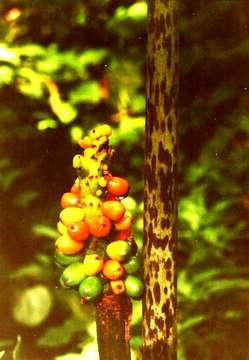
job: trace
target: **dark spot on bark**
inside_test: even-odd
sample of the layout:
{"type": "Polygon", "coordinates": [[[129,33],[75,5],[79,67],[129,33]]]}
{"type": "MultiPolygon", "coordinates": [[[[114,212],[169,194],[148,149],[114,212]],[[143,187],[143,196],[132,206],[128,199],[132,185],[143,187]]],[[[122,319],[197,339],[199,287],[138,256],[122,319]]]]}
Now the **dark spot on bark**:
{"type": "Polygon", "coordinates": [[[161,94],[164,94],[166,91],[166,76],[161,82],[160,86],[160,90],[161,94]]]}
{"type": "Polygon", "coordinates": [[[172,263],[171,259],[169,258],[167,258],[166,263],[165,261],[164,266],[166,270],[171,269],[172,263]]]}
{"type": "Polygon", "coordinates": [[[170,226],[170,222],[169,218],[165,218],[165,217],[161,219],[161,225],[162,229],[169,228],[170,226]]]}
{"type": "Polygon", "coordinates": [[[166,22],[167,28],[170,28],[171,26],[171,20],[170,15],[171,14],[167,13],[166,18],[166,22]]]}
{"type": "Polygon", "coordinates": [[[169,151],[163,147],[163,144],[160,140],[158,150],[158,159],[160,163],[163,163],[167,165],[167,168],[171,168],[172,164],[172,157],[169,151]]]}
{"type": "Polygon", "coordinates": [[[164,112],[165,116],[169,116],[168,115],[171,109],[172,105],[172,100],[170,94],[168,95],[165,90],[164,97],[164,112]]]}
{"type": "Polygon", "coordinates": [[[172,40],[171,35],[168,36],[167,45],[167,69],[170,69],[171,68],[172,54],[172,40]]]}
{"type": "Polygon", "coordinates": [[[157,326],[159,329],[159,330],[163,331],[164,326],[165,322],[163,318],[161,317],[156,317],[155,320],[155,322],[157,326]]]}
{"type": "Polygon", "coordinates": [[[157,83],[155,87],[155,102],[157,106],[159,103],[159,84],[157,83]]]}
{"type": "Polygon", "coordinates": [[[164,132],[165,132],[166,127],[165,122],[163,119],[161,122],[161,131],[164,132]]]}
{"type": "Polygon", "coordinates": [[[148,273],[145,278],[145,282],[148,286],[149,284],[150,277],[148,273]]]}
{"type": "Polygon", "coordinates": [[[168,130],[171,134],[172,131],[172,119],[170,115],[167,120],[167,124],[168,130]]]}
{"type": "Polygon", "coordinates": [[[160,22],[159,20],[160,32],[163,34],[165,34],[166,30],[165,23],[164,15],[162,13],[160,16],[160,22]]]}
{"type": "Polygon", "coordinates": [[[156,281],[153,288],[153,292],[155,299],[156,303],[160,304],[158,303],[160,303],[161,296],[159,283],[156,281]]]}
{"type": "Polygon", "coordinates": [[[154,261],[150,261],[152,262],[150,263],[152,266],[153,271],[156,273],[160,272],[159,271],[159,265],[156,261],[152,260],[154,261]]]}
{"type": "Polygon", "coordinates": [[[162,250],[165,250],[166,246],[167,247],[169,239],[170,238],[166,235],[162,240],[162,250]]]}
{"type": "Polygon", "coordinates": [[[145,181],[149,182],[148,183],[149,191],[151,192],[155,187],[156,189],[156,184],[155,173],[153,173],[151,168],[149,164],[146,164],[145,167],[145,181]]]}
{"type": "Polygon", "coordinates": [[[169,281],[171,281],[172,277],[172,273],[169,269],[166,274],[166,279],[169,281]]]}
{"type": "Polygon", "coordinates": [[[150,305],[154,304],[153,303],[153,299],[152,294],[150,289],[148,289],[148,300],[150,305]]]}

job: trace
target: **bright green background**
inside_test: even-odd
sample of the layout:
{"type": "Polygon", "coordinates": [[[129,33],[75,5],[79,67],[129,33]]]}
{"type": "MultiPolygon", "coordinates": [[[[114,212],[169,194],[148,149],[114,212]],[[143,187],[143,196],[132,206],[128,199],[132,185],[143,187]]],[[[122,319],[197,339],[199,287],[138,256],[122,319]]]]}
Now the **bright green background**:
{"type": "MultiPolygon", "coordinates": [[[[53,263],[54,240],[57,236],[56,225],[60,209],[59,202],[61,194],[71,188],[75,175],[71,165],[72,156],[78,152],[77,140],[96,124],[106,122],[114,127],[112,143],[116,150],[116,156],[112,167],[113,173],[128,177],[131,187],[130,209],[134,212],[134,228],[139,245],[142,239],[143,157],[145,102],[146,2],[122,0],[52,0],[20,1],[1,0],[0,39],[0,146],[1,256],[0,359],[29,360],[57,359],[62,360],[97,360],[95,336],[94,310],[91,305],[79,306],[78,293],[58,287],[59,271],[53,263]]],[[[248,354],[248,240],[249,192],[248,188],[249,140],[249,85],[248,81],[249,61],[248,5],[246,1],[188,1],[180,8],[181,78],[179,116],[180,158],[179,165],[178,323],[179,327],[178,359],[219,360],[245,359],[248,354]]],[[[134,358],[139,358],[139,346],[141,342],[141,302],[134,302],[133,339],[134,358]]]]}

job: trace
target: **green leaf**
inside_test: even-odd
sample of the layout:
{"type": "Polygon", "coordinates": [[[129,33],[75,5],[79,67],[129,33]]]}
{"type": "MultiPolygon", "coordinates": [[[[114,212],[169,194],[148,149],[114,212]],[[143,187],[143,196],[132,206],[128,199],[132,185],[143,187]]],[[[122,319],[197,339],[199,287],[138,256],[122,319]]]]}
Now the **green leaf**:
{"type": "Polygon", "coordinates": [[[39,196],[39,193],[37,191],[33,190],[26,190],[28,191],[24,191],[21,193],[17,194],[16,198],[15,196],[14,204],[19,207],[24,208],[26,207],[39,196]]]}
{"type": "Polygon", "coordinates": [[[59,233],[53,227],[43,224],[37,224],[32,227],[32,231],[35,235],[47,237],[51,239],[57,239],[59,235],[59,233]]]}
{"type": "Polygon", "coordinates": [[[3,189],[4,191],[8,191],[14,184],[18,179],[23,176],[23,172],[21,169],[17,169],[17,168],[15,169],[11,169],[7,171],[4,173],[0,174],[0,185],[3,189]]]}
{"type": "Polygon", "coordinates": [[[187,319],[188,320],[183,321],[180,323],[178,323],[178,331],[180,332],[188,330],[191,328],[192,328],[197,325],[201,322],[207,319],[207,316],[202,314],[198,314],[200,315],[192,315],[191,318],[187,319]]]}
{"type": "Polygon", "coordinates": [[[70,101],[74,104],[82,103],[86,103],[97,104],[101,99],[101,91],[99,83],[95,81],[86,81],[79,86],[73,89],[70,93],[70,101]]]}

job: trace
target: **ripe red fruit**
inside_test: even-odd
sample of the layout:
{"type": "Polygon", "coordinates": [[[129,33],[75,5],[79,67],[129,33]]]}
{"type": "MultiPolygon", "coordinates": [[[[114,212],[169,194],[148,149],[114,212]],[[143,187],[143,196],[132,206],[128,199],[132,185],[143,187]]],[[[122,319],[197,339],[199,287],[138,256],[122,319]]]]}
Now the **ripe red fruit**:
{"type": "Polygon", "coordinates": [[[69,225],[67,230],[69,235],[74,241],[78,242],[82,242],[86,240],[90,235],[90,231],[88,226],[86,222],[82,221],[78,221],[80,222],[71,223],[73,224],[69,225]]]}
{"type": "Polygon", "coordinates": [[[129,188],[129,184],[127,180],[123,178],[119,177],[111,177],[108,182],[107,185],[107,189],[109,193],[116,196],[120,196],[124,195],[128,192],[129,188]]]}
{"type": "Polygon", "coordinates": [[[123,216],[126,210],[123,204],[118,201],[112,200],[108,200],[103,203],[102,208],[103,214],[113,221],[119,221],[123,216]]]}
{"type": "Polygon", "coordinates": [[[87,223],[91,234],[97,237],[103,237],[107,236],[110,232],[111,228],[111,222],[109,218],[105,216],[100,216],[96,217],[88,218],[87,223]]]}
{"type": "Polygon", "coordinates": [[[67,192],[62,195],[60,203],[61,203],[62,208],[75,207],[79,207],[80,203],[79,195],[75,194],[76,193],[67,192]]]}
{"type": "Polygon", "coordinates": [[[130,237],[131,231],[131,227],[126,230],[123,230],[116,233],[115,238],[117,240],[124,240],[128,239],[129,235],[130,237]]]}

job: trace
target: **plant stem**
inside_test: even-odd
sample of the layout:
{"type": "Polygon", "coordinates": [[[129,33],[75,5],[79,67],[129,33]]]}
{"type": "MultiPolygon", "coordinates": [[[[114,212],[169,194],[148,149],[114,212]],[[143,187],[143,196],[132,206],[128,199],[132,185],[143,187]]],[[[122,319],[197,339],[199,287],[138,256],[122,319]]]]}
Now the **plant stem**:
{"type": "Polygon", "coordinates": [[[99,352],[99,360],[130,360],[130,348],[129,344],[130,332],[130,325],[132,310],[131,300],[125,295],[104,295],[103,297],[97,305],[96,312],[97,337],[99,352]]]}

